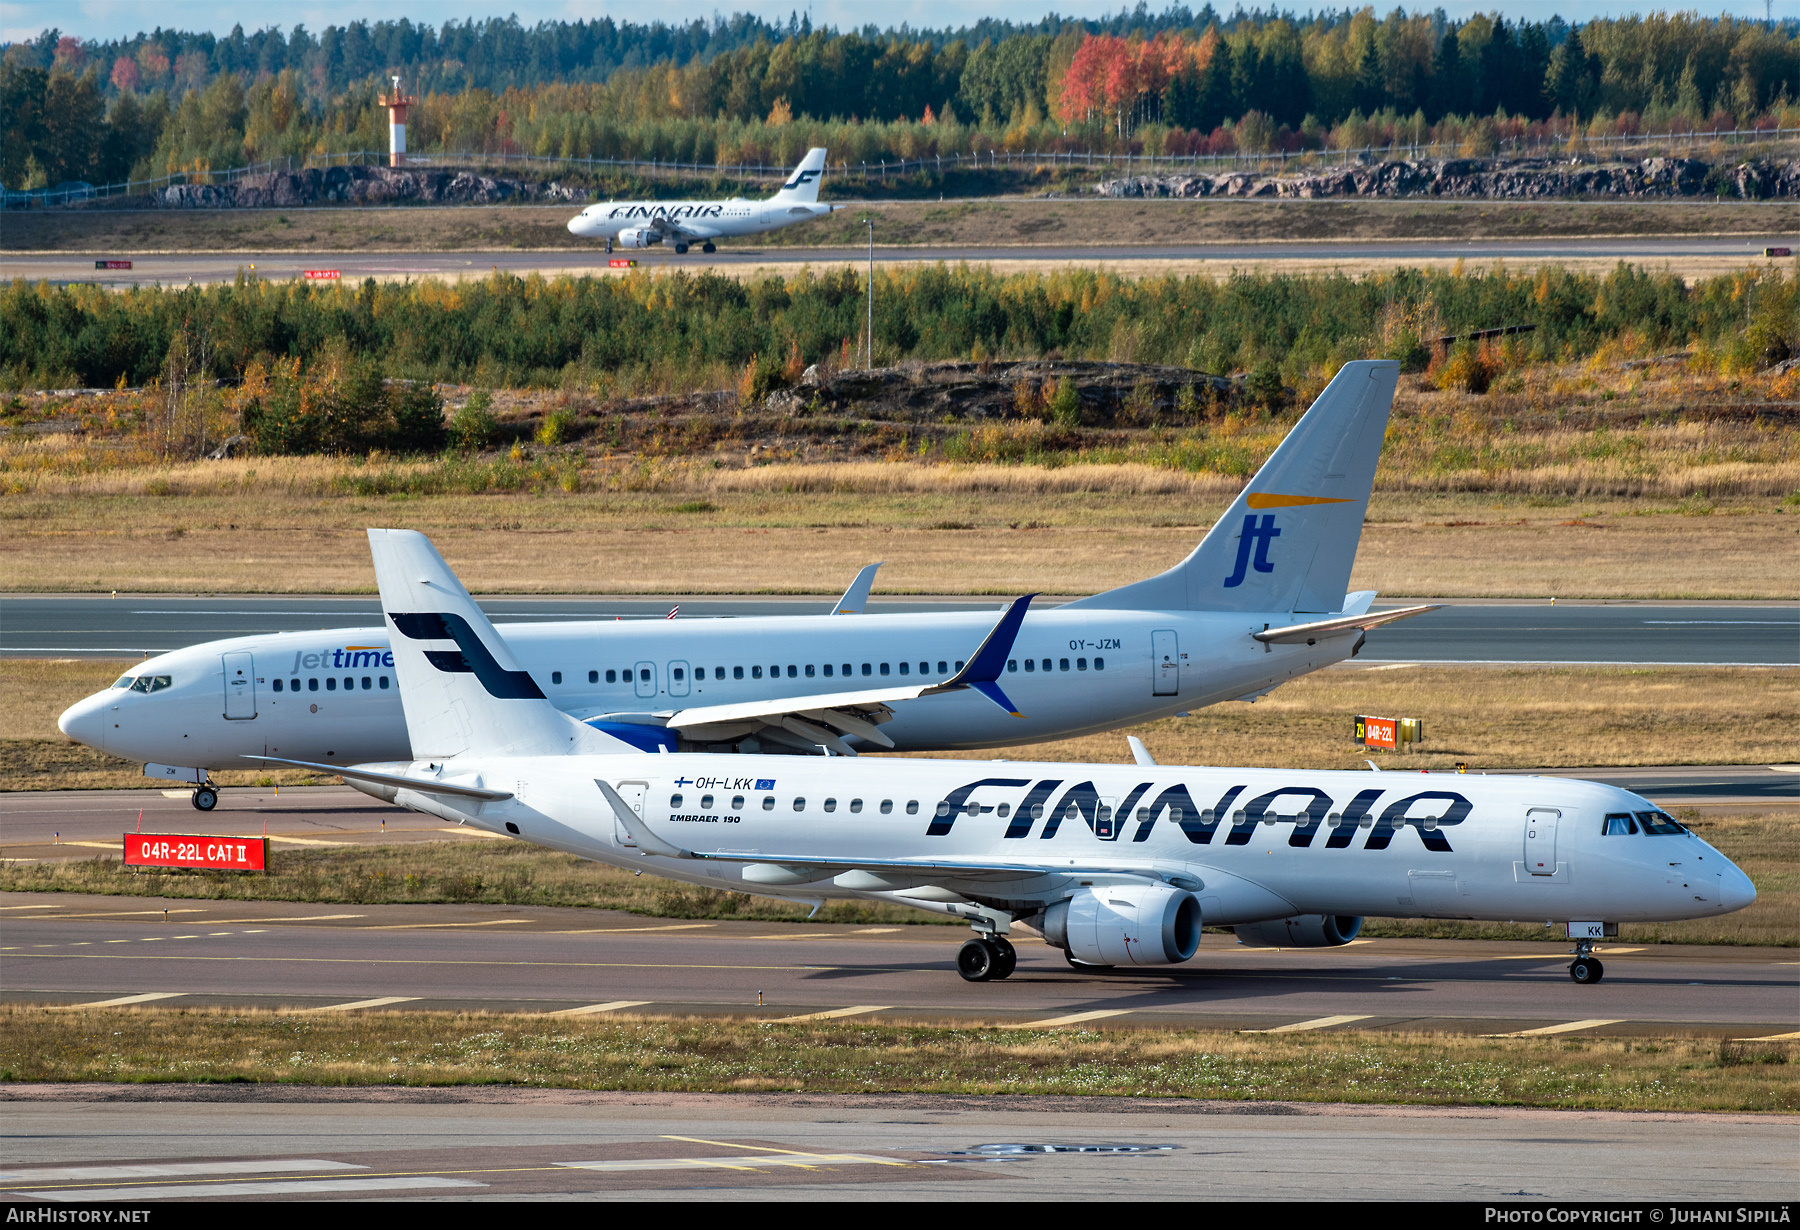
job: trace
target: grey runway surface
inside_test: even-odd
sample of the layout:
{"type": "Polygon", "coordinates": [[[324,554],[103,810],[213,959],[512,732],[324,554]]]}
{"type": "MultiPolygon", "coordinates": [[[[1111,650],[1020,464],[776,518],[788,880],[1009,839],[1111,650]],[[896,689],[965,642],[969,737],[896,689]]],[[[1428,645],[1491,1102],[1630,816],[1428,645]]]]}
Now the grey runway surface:
{"type": "MultiPolygon", "coordinates": [[[[1358,662],[1563,662],[1800,665],[1800,605],[1775,603],[1479,602],[1453,600],[1445,609],[1373,630],[1358,662]]],[[[213,595],[204,597],[51,595],[0,596],[0,656],[141,656],[215,639],[292,630],[377,625],[382,617],[376,599],[304,596],[213,595]]],[[[679,602],[682,617],[824,614],[832,600],[743,597],[551,597],[480,599],[482,607],[500,623],[576,619],[661,619],[679,602]]],[[[999,608],[995,598],[875,599],[871,614],[999,608]]],[[[1039,607],[1054,606],[1057,599],[1040,599],[1039,607]]]]}
{"type": "Polygon", "coordinates": [[[153,1002],[165,1007],[526,1012],[619,1011],[779,1020],[828,1015],[872,1019],[1237,1029],[1352,1028],[1490,1034],[1523,1031],[1641,1036],[1771,1037],[1795,1030],[1798,975],[1789,949],[1602,945],[1607,977],[1598,985],[1578,986],[1567,977],[1568,942],[1371,939],[1335,949],[1255,949],[1209,934],[1194,961],[1176,967],[1099,973],[1070,969],[1061,953],[1023,931],[1015,935],[1019,970],[1003,983],[966,983],[955,974],[955,953],[968,934],[959,927],[667,920],[593,909],[476,905],[397,906],[9,893],[5,900],[3,1001],[66,1005],[153,1002]]]}
{"type": "MultiPolygon", "coordinates": [[[[1216,262],[1221,266],[1266,261],[1341,262],[1348,265],[1395,261],[1502,260],[1517,263],[1561,261],[1761,260],[1764,247],[1794,245],[1794,235],[1760,235],[1550,239],[1535,241],[1402,240],[1390,241],[1297,241],[1177,245],[1015,246],[876,246],[878,262],[1113,264],[1124,267],[1151,262],[1216,262]]],[[[608,273],[609,256],[598,247],[588,249],[434,253],[305,253],[149,254],[132,257],[132,270],[96,271],[93,255],[0,255],[0,277],[138,285],[228,280],[253,264],[257,276],[271,280],[294,278],[311,269],[337,269],[345,281],[367,277],[484,277],[496,269],[520,275],[539,270],[608,273]]],[[[867,260],[867,248],[729,246],[714,255],[654,250],[615,254],[639,260],[641,267],[728,270],[737,266],[832,264],[867,260]]]]}
{"type": "Polygon", "coordinates": [[[1239,1200],[1362,1199],[1592,1202],[1703,1199],[1730,1203],[1785,1200],[1792,1194],[1796,1116],[1704,1115],[1069,1098],[901,1095],[655,1094],[530,1090],[74,1086],[16,1086],[0,1092],[7,1120],[0,1199],[55,1202],[161,1199],[347,1199],[773,1201],[807,1197],[860,1201],[1239,1200]],[[125,1177],[96,1165],[122,1157],[145,1169],[125,1177]],[[1018,1146],[1049,1146],[1111,1146],[1102,1151],[1024,1152],[1018,1146]]]}

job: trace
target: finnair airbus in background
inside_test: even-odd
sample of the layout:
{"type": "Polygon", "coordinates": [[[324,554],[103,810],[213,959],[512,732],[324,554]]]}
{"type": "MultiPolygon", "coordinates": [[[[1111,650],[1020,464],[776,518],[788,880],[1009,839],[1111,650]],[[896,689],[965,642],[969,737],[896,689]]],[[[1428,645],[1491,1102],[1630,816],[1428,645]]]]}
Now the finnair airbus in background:
{"type": "Polygon", "coordinates": [[[567,224],[569,232],[585,238],[604,239],[608,253],[617,245],[630,250],[669,244],[677,254],[685,254],[691,244],[699,243],[704,253],[714,253],[716,239],[757,235],[831,213],[839,206],[818,203],[819,181],[825,166],[826,149],[813,147],[776,194],[764,202],[747,200],[610,202],[589,206],[567,224]]]}
{"type": "MultiPolygon", "coordinates": [[[[1364,915],[1473,919],[1540,919],[1564,923],[1577,948],[1570,977],[1587,984],[1603,977],[1591,946],[1625,922],[1717,916],[1750,905],[1756,889],[1729,859],[1638,795],[1602,784],[1544,777],[1491,777],[1158,766],[1138,747],[1136,765],[648,754],[555,708],[427,540],[414,530],[368,531],[413,757],[396,762],[327,767],[363,791],[413,810],[591,859],[692,883],[819,903],[829,898],[885,900],[967,919],[977,934],[958,953],[958,971],[971,982],[1008,977],[1018,957],[1005,935],[1016,921],[1038,930],[1077,967],[1174,965],[1194,957],[1204,924],[1233,927],[1244,942],[1292,947],[1338,946],[1356,937],[1364,915]]],[[[992,668],[1004,652],[991,638],[969,663],[992,668]]]]}
{"type": "MultiPolygon", "coordinates": [[[[838,753],[886,749],[924,751],[1009,746],[1107,730],[1234,699],[1250,700],[1291,679],[1354,656],[1367,628],[1432,609],[1426,605],[1372,612],[1373,592],[1346,593],[1397,379],[1394,362],[1347,363],[1188,559],[1158,576],[1047,610],[927,614],[859,615],[873,570],[866,570],[831,616],[545,623],[504,629],[509,652],[554,707],[645,751],[838,753]]],[[[114,755],[148,762],[148,776],[196,783],[195,803],[205,811],[217,801],[206,772],[253,753],[338,765],[413,755],[394,678],[393,642],[385,627],[241,637],[197,645],[151,659],[61,715],[64,734],[114,755]]]]}

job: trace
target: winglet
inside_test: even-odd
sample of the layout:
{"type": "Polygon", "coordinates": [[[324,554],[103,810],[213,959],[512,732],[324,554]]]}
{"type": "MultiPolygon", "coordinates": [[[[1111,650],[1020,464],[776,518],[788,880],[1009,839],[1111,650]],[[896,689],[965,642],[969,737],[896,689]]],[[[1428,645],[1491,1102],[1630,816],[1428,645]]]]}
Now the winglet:
{"type": "Polygon", "coordinates": [[[1006,668],[1007,661],[1031,601],[1038,595],[1034,593],[1015,599],[961,671],[924,694],[934,694],[967,687],[975,688],[1015,717],[1025,717],[1005,696],[996,682],[1006,668]]]}
{"type": "Polygon", "coordinates": [[[857,575],[832,610],[831,615],[843,615],[862,614],[866,608],[875,576],[884,561],[878,561],[864,567],[857,575]]]}
{"type": "Polygon", "coordinates": [[[645,854],[687,859],[692,859],[697,856],[692,852],[670,844],[655,834],[611,785],[601,779],[595,779],[595,783],[608,802],[620,823],[630,834],[640,850],[645,854]]]}

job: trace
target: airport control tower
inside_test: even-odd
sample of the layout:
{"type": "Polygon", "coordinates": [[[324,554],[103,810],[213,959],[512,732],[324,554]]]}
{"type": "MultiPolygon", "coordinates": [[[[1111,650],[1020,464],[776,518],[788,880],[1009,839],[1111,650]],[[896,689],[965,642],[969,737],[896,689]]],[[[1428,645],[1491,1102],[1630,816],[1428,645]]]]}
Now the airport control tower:
{"type": "Polygon", "coordinates": [[[388,108],[390,113],[390,140],[391,144],[390,165],[397,167],[404,164],[406,151],[405,136],[405,122],[408,107],[417,103],[416,98],[402,94],[399,76],[391,78],[393,85],[392,94],[378,97],[378,104],[388,108]]]}

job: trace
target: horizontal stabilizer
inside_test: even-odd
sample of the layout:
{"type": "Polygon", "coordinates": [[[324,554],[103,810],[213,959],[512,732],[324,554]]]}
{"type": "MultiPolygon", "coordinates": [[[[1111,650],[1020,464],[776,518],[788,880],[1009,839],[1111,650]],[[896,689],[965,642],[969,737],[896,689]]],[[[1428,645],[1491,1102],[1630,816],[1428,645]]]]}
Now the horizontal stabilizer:
{"type": "Polygon", "coordinates": [[[1347,616],[1270,629],[1252,633],[1252,638],[1260,642],[1281,644],[1313,641],[1321,638],[1357,630],[1365,630],[1443,608],[1441,603],[1416,606],[1347,616]]]}
{"type": "Polygon", "coordinates": [[[430,793],[451,795],[485,801],[501,801],[515,797],[511,793],[364,769],[352,766],[340,766],[259,755],[242,755],[242,759],[306,768],[356,780],[430,793]]]}

